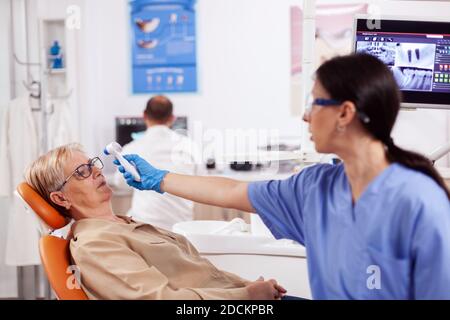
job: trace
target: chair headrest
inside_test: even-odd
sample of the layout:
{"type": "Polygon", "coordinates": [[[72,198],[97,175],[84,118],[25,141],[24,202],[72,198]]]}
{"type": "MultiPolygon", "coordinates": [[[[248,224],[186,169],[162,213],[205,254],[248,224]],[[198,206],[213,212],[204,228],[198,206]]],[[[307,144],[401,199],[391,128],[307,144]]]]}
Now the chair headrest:
{"type": "Polygon", "coordinates": [[[25,202],[38,216],[45,224],[54,230],[59,229],[65,226],[69,223],[69,219],[67,219],[52,206],[43,198],[26,182],[21,182],[17,187],[17,192],[25,202]]]}

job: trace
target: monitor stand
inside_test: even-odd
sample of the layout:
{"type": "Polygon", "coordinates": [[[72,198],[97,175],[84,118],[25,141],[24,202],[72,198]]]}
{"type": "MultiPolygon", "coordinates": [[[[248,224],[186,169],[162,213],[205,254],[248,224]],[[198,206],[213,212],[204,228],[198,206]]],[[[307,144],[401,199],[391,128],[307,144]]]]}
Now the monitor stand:
{"type": "Polygon", "coordinates": [[[428,157],[433,163],[433,164],[438,160],[450,152],[450,142],[447,142],[447,143],[437,149],[431,153],[428,157]]]}
{"type": "MultiPolygon", "coordinates": [[[[428,156],[428,157],[432,162],[434,166],[435,162],[450,152],[450,142],[447,142],[447,143],[437,149],[428,156]]],[[[441,175],[448,186],[450,189],[450,168],[442,167],[435,167],[438,172],[441,175]]]]}

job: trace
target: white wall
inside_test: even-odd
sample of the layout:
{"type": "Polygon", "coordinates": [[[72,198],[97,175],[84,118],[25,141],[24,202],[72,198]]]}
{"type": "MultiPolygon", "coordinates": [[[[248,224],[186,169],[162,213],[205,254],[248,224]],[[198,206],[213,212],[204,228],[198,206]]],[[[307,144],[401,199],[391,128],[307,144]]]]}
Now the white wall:
{"type": "MultiPolygon", "coordinates": [[[[276,5],[271,0],[199,0],[197,7],[197,35],[199,92],[195,94],[173,94],[169,96],[174,102],[177,114],[188,115],[190,121],[200,121],[209,128],[278,128],[283,134],[298,135],[300,131],[299,120],[291,117],[289,107],[289,65],[290,61],[289,40],[289,4],[294,1],[277,1],[276,5]]],[[[114,139],[114,115],[140,115],[150,95],[131,96],[130,92],[129,21],[127,2],[122,0],[98,0],[86,2],[85,15],[84,46],[90,54],[83,57],[89,68],[83,70],[86,74],[87,97],[83,108],[86,116],[84,141],[91,152],[100,152],[106,143],[114,139]],[[107,7],[107,14],[97,14],[107,7]]]]}
{"type": "MultiPolygon", "coordinates": [[[[300,119],[291,117],[289,106],[289,66],[290,60],[289,5],[300,1],[242,0],[199,0],[197,6],[197,35],[199,92],[195,94],[175,94],[169,95],[174,102],[177,114],[189,116],[190,121],[201,121],[204,127],[221,129],[230,128],[253,128],[278,129],[282,135],[301,135],[300,119]]],[[[84,90],[82,97],[82,140],[90,153],[100,153],[106,143],[114,139],[114,117],[118,115],[140,115],[150,95],[130,95],[129,21],[127,0],[98,0],[85,1],[83,16],[81,68],[84,90]]],[[[448,139],[447,111],[401,112],[393,137],[400,145],[423,152],[428,153],[448,139]]],[[[379,6],[381,14],[404,14],[434,17],[450,10],[450,3],[430,1],[425,5],[423,1],[368,1],[379,6]]],[[[439,164],[447,165],[447,158],[439,164]]]]}

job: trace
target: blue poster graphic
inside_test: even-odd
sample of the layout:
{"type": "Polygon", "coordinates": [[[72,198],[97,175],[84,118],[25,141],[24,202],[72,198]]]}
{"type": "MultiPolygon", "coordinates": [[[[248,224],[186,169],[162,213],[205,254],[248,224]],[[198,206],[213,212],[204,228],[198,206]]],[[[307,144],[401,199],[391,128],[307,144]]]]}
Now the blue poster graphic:
{"type": "Polygon", "coordinates": [[[195,18],[194,4],[196,0],[136,0],[131,2],[132,58],[132,83],[133,93],[184,92],[197,92],[196,47],[195,18]]]}

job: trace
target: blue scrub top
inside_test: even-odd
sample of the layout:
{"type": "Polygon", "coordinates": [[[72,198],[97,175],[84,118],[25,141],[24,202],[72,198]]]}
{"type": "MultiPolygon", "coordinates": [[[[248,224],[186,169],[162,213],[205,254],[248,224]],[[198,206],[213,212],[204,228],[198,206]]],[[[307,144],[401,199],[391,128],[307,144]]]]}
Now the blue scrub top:
{"type": "Polygon", "coordinates": [[[450,299],[450,203],[444,191],[428,176],[394,162],[372,181],[354,205],[350,186],[342,164],[336,165],[321,164],[307,168],[286,180],[256,182],[249,184],[248,195],[252,205],[276,238],[284,238],[296,240],[306,247],[310,285],[314,299],[450,299]]]}

